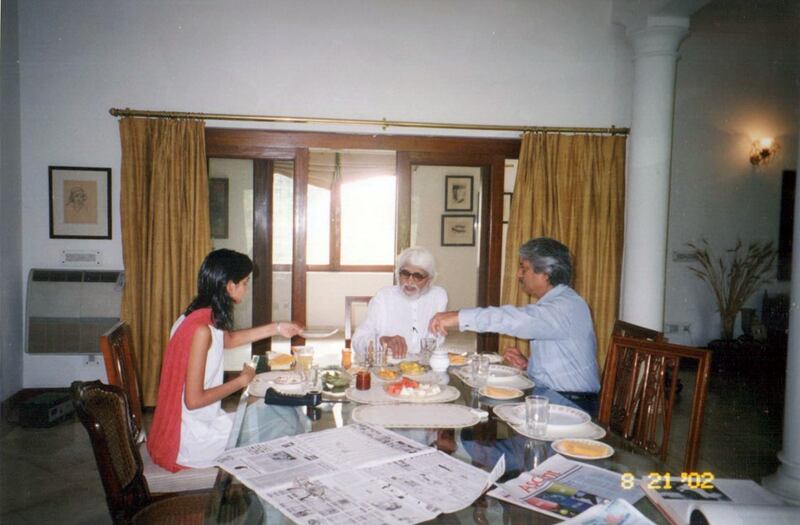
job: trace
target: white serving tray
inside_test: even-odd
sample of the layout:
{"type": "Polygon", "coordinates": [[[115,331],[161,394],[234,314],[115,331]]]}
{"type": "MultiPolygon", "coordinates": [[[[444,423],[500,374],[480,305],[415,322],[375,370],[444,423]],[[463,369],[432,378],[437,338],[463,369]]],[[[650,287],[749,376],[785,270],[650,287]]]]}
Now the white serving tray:
{"type": "Polygon", "coordinates": [[[481,413],[463,405],[445,404],[399,404],[391,407],[362,405],[355,408],[352,413],[353,421],[365,424],[371,424],[391,428],[462,428],[472,426],[480,422],[481,418],[481,413]]]}
{"type": "Polygon", "coordinates": [[[445,403],[457,400],[460,396],[460,392],[455,387],[447,385],[440,385],[443,391],[438,394],[432,396],[420,398],[402,398],[389,395],[384,389],[384,383],[373,384],[369,390],[358,390],[353,387],[348,388],[345,392],[346,397],[352,401],[365,404],[377,405],[396,404],[422,404],[445,403]]]}

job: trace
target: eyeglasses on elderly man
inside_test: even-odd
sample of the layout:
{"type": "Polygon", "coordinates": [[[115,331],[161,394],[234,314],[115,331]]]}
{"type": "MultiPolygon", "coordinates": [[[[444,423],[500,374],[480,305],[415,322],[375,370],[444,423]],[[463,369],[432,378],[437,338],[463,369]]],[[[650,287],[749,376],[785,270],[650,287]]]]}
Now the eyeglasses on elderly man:
{"type": "Polygon", "coordinates": [[[416,282],[421,282],[428,279],[429,275],[425,273],[415,272],[410,271],[404,268],[398,271],[398,275],[400,278],[407,279],[412,278],[416,282]]]}

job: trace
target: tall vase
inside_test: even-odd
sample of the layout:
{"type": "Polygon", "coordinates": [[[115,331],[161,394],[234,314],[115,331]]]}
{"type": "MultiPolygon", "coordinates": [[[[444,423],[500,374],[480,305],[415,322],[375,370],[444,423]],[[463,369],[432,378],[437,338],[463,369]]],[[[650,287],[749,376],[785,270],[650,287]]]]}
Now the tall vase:
{"type": "Polygon", "coordinates": [[[734,326],[737,312],[725,311],[727,312],[721,312],[721,321],[722,325],[721,330],[721,340],[733,340],[734,326]]]}

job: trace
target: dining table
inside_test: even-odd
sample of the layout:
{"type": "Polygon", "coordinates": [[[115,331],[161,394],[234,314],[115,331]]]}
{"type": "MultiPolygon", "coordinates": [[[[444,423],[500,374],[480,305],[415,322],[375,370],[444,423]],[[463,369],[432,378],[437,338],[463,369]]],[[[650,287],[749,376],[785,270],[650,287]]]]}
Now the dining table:
{"type": "MultiPolygon", "coordinates": [[[[512,479],[536,466],[555,454],[551,441],[528,438],[495,414],[495,408],[510,402],[522,402],[524,397],[503,402],[487,398],[465,381],[454,366],[449,368],[446,381],[459,392],[458,398],[452,402],[485,412],[485,418],[475,425],[462,428],[428,428],[395,430],[400,433],[431,446],[488,472],[493,468],[501,455],[505,455],[506,471],[497,483],[512,479]]],[[[265,423],[275,433],[267,438],[319,431],[351,424],[356,408],[363,405],[346,397],[323,394],[321,403],[314,408],[266,405],[262,396],[252,395],[251,389],[245,389],[238,400],[233,428],[226,448],[230,449],[250,445],[265,437],[256,434],[255,429],[264,428],[265,423]]],[[[222,470],[216,484],[222,498],[206,510],[206,523],[293,523],[276,509],[238,481],[229,473],[222,470]]],[[[563,521],[483,494],[461,511],[440,515],[428,523],[507,523],[545,524],[558,523],[563,521]]],[[[640,479],[653,472],[667,472],[667,467],[659,458],[645,453],[618,435],[609,431],[599,440],[611,446],[615,452],[608,458],[591,460],[586,463],[622,474],[628,473],[640,479]]],[[[523,391],[525,395],[534,394],[547,397],[551,404],[577,408],[571,401],[550,388],[536,385],[523,391]]],[[[645,496],[633,506],[658,525],[669,525],[668,521],[645,496]]],[[[373,381],[371,388],[382,388],[380,381],[373,381]]],[[[384,405],[382,411],[391,411],[394,405],[384,405]]]]}

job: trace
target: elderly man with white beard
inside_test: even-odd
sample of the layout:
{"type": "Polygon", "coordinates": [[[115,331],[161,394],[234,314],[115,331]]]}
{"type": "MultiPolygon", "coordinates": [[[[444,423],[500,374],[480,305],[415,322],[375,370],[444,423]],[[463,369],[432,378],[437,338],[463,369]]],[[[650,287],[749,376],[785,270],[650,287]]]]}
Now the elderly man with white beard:
{"type": "Polygon", "coordinates": [[[408,353],[414,355],[419,352],[421,339],[427,337],[437,337],[428,332],[429,321],[435,314],[446,310],[448,299],[447,293],[443,288],[431,285],[436,276],[436,264],[433,256],[427,249],[420,247],[411,247],[400,253],[395,264],[396,285],[385,287],[379,290],[369,303],[366,319],[357,328],[353,336],[353,348],[360,353],[366,352],[370,341],[376,341],[388,347],[393,357],[402,359],[408,353]]]}

